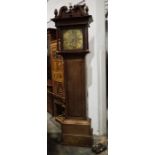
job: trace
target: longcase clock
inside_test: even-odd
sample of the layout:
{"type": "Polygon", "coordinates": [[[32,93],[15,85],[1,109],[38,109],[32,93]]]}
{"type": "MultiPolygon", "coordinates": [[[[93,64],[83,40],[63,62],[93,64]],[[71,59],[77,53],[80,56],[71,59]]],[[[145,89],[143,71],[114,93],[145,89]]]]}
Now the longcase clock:
{"type": "Polygon", "coordinates": [[[56,117],[56,120],[61,124],[62,128],[62,142],[63,144],[83,146],[92,146],[92,134],[91,121],[87,115],[87,100],[86,79],[85,60],[85,56],[89,53],[88,40],[88,29],[89,25],[92,21],[92,16],[88,14],[88,8],[85,4],[83,5],[78,5],[70,6],[69,8],[65,6],[61,7],[59,11],[56,9],[54,13],[56,17],[51,20],[55,22],[55,24],[58,33],[57,36],[60,40],[57,40],[58,50],[58,54],[62,55],[64,62],[64,74],[65,96],[66,107],[65,110],[65,116],[61,117],[56,117]]]}

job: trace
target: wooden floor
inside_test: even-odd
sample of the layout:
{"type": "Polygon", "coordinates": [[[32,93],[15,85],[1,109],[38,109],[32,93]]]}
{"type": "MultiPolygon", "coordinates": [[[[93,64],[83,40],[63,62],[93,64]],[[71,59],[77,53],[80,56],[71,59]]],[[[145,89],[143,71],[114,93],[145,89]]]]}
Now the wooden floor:
{"type": "MultiPolygon", "coordinates": [[[[51,138],[48,136],[47,154],[48,155],[94,155],[96,154],[92,152],[91,149],[92,148],[82,147],[77,147],[69,146],[61,145],[59,140],[56,138],[51,138]]],[[[98,155],[105,155],[109,154],[107,152],[107,150],[103,152],[98,155]]]]}

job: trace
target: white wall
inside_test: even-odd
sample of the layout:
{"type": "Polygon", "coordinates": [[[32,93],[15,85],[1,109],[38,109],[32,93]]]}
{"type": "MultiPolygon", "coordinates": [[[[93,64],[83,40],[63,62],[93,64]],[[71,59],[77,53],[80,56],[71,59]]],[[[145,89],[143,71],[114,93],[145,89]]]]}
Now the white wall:
{"type": "MultiPolygon", "coordinates": [[[[93,23],[91,23],[89,30],[89,48],[91,53],[87,55],[86,61],[87,65],[87,76],[88,98],[88,114],[92,121],[93,132],[98,135],[101,134],[106,133],[106,111],[105,104],[106,106],[105,95],[106,97],[105,90],[105,35],[104,14],[104,1],[102,0],[96,0],[98,1],[90,0],[86,0],[86,4],[87,4],[89,8],[89,12],[93,17],[93,23]]],[[[52,18],[54,18],[54,9],[58,9],[62,6],[64,5],[69,6],[70,1],[73,5],[79,2],[79,0],[50,0],[48,1],[47,10],[47,21],[48,21],[52,18]]],[[[47,24],[48,29],[50,27],[55,27],[53,22],[51,22],[47,24]]]]}
{"type": "Polygon", "coordinates": [[[98,110],[99,116],[99,124],[98,128],[99,130],[99,134],[105,134],[106,132],[106,121],[107,117],[106,102],[106,48],[105,43],[106,45],[105,36],[105,25],[104,12],[105,14],[104,5],[104,0],[97,0],[96,5],[96,36],[96,40],[95,45],[96,43],[97,62],[98,74],[97,73],[98,83],[98,97],[99,101],[98,104],[99,112],[98,110]]]}

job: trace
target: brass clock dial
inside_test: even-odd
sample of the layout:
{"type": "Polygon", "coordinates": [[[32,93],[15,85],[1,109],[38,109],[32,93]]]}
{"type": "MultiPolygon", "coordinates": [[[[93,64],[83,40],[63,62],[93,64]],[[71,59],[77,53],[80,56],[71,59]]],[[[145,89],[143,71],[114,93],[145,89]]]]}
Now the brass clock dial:
{"type": "Polygon", "coordinates": [[[82,29],[71,29],[67,30],[64,30],[63,33],[63,49],[66,50],[83,49],[83,36],[82,29]]]}

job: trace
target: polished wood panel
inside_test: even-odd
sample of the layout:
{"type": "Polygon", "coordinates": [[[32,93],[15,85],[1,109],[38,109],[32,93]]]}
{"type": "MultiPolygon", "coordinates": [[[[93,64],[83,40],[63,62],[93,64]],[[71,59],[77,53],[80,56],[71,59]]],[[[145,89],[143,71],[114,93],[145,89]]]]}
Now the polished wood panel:
{"type": "Polygon", "coordinates": [[[77,58],[79,59],[65,59],[65,77],[67,80],[65,84],[67,96],[66,100],[67,104],[67,108],[66,115],[67,118],[74,117],[86,118],[86,114],[85,93],[85,71],[84,73],[85,64],[83,59],[77,58]]]}
{"type": "Polygon", "coordinates": [[[63,140],[63,144],[69,145],[67,144],[71,145],[78,146],[83,146],[87,147],[92,145],[93,141],[92,136],[82,135],[68,134],[63,134],[62,136],[63,140]]]}

